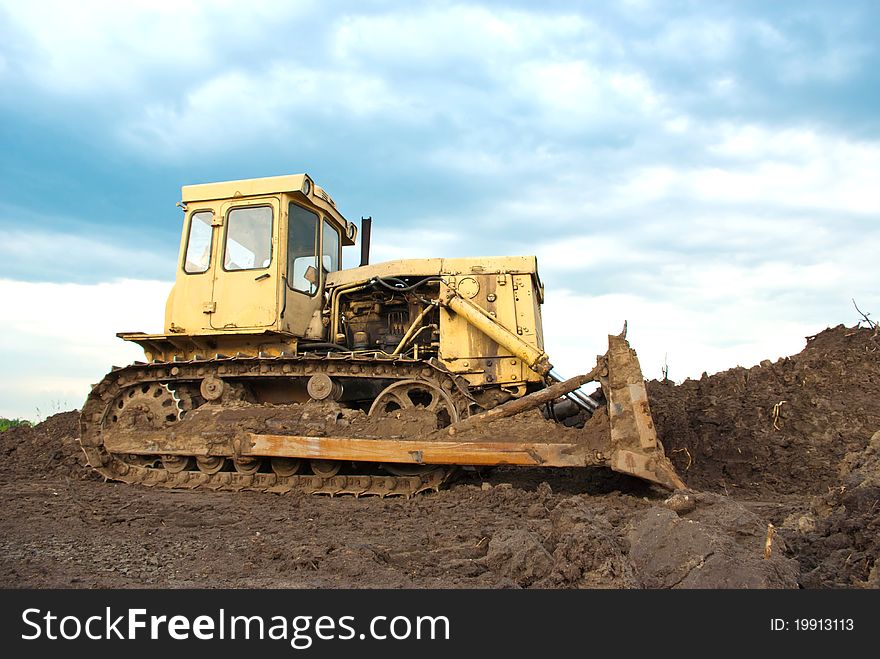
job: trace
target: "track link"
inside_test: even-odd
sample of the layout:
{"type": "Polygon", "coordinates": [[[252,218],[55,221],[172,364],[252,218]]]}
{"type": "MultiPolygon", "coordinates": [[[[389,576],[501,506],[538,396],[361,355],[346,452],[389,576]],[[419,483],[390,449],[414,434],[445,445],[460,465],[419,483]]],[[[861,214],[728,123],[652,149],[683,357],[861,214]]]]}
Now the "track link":
{"type": "Polygon", "coordinates": [[[241,474],[233,472],[224,472],[209,474],[198,471],[182,471],[174,474],[162,468],[131,465],[112,455],[109,463],[95,468],[106,478],[131,484],[171,489],[189,489],[268,492],[280,494],[297,493],[335,496],[339,495],[368,496],[397,496],[410,497],[423,491],[436,491],[452,476],[453,470],[439,468],[418,476],[368,476],[346,475],[325,478],[314,475],[299,475],[280,477],[272,473],[241,474]]]}

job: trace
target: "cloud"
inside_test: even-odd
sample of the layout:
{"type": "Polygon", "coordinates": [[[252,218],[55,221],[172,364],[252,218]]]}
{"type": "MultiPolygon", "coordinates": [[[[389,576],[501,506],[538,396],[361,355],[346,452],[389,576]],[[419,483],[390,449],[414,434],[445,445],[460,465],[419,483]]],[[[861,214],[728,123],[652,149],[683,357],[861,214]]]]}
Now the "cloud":
{"type": "MultiPolygon", "coordinates": [[[[373,233],[371,241],[371,263],[403,259],[449,257],[460,255],[463,248],[460,233],[427,228],[403,228],[387,226],[378,223],[373,225],[373,233]]],[[[348,256],[355,257],[354,249],[346,251],[344,267],[358,266],[358,263],[348,263],[348,256]]],[[[437,217],[434,221],[426,220],[423,224],[429,227],[442,227],[442,222],[437,217]]]]}
{"type": "Polygon", "coordinates": [[[585,15],[572,12],[536,12],[467,4],[450,4],[442,8],[396,9],[375,14],[348,13],[332,31],[332,54],[341,61],[362,63],[369,68],[380,68],[391,73],[415,70],[423,73],[446,76],[449,63],[478,67],[470,74],[497,67],[500,71],[538,54],[550,54],[577,42],[583,50],[590,50],[605,39],[602,29],[585,15]]]}
{"type": "Polygon", "coordinates": [[[164,307],[171,285],[165,282],[142,280],[129,280],[91,285],[26,282],[0,278],[0,324],[5,329],[0,337],[0,360],[3,364],[3,377],[0,381],[0,416],[34,418],[37,414],[79,408],[85,400],[91,384],[99,381],[112,365],[124,365],[143,358],[143,351],[133,344],[123,342],[114,335],[121,331],[161,332],[164,319],[164,307]]]}
{"type": "Polygon", "coordinates": [[[197,67],[210,57],[209,35],[201,31],[194,5],[150,3],[154,9],[147,14],[145,3],[130,3],[123,12],[112,2],[57,3],[8,3],[4,8],[5,18],[15,30],[14,52],[19,55],[15,63],[15,73],[38,87],[53,94],[70,96],[93,95],[105,96],[109,92],[131,93],[137,90],[145,69],[181,62],[197,67]],[[188,28],[178,39],[162,39],[160,48],[156,36],[177,33],[187,24],[188,28]],[[110,59],[105,55],[112,51],[116,56],[110,59]]]}
{"type": "MultiPolygon", "coordinates": [[[[322,160],[327,153],[350,153],[359,162],[381,162],[395,171],[413,171],[396,163],[413,159],[432,175],[460,149],[479,156],[466,165],[488,177],[498,157],[515,158],[553,145],[568,150],[602,142],[627,148],[660,130],[679,131],[691,114],[753,116],[791,102],[791,95],[772,91],[772,84],[794,77],[783,68],[826,69],[819,60],[846,62],[838,66],[852,84],[864,89],[874,42],[862,30],[871,6],[831,11],[819,3],[807,3],[802,12],[761,11],[727,6],[699,11],[641,3],[620,7],[549,7],[545,10],[452,3],[442,7],[342,4],[334,21],[325,21],[314,3],[258,2],[243,14],[235,3],[137,3],[55,4],[51,13],[24,3],[9,3],[6,53],[15,87],[16,106],[26,107],[39,98],[74,98],[72,123],[109,141],[142,161],[206,166],[205,156],[258,151],[263,161],[322,160]],[[291,34],[291,39],[269,39],[266,34],[291,34]]],[[[825,94],[824,103],[872,107],[868,99],[837,92],[825,94]]],[[[817,83],[802,77],[801,86],[817,83]]]]}
{"type": "Polygon", "coordinates": [[[550,123],[557,129],[594,132],[614,126],[637,124],[658,111],[664,100],[642,73],[613,70],[591,64],[581,59],[570,60],[529,62],[515,70],[513,85],[523,104],[533,104],[536,109],[535,114],[547,128],[550,123]]]}
{"type": "Polygon", "coordinates": [[[880,197],[873,192],[874,173],[880,169],[880,141],[856,140],[802,126],[794,126],[780,130],[753,124],[738,125],[726,123],[695,122],[704,136],[697,152],[692,154],[690,165],[668,163],[641,167],[633,171],[614,193],[617,198],[644,202],[666,198],[691,199],[713,204],[759,205],[765,208],[811,209],[846,213],[873,214],[880,212],[880,197]]]}
{"type": "Polygon", "coordinates": [[[749,310],[754,321],[745,326],[739,321],[744,309],[739,305],[720,305],[701,307],[667,299],[651,299],[636,295],[620,294],[594,296],[564,290],[548,292],[543,312],[545,327],[545,347],[558,371],[567,376],[588,371],[595,363],[595,356],[607,351],[607,335],[620,333],[624,320],[628,325],[627,337],[638,354],[646,378],[662,378],[664,365],[669,366],[669,379],[680,382],[688,378],[698,379],[704,371],[712,373],[737,366],[749,367],[764,359],[774,359],[799,352],[804,346],[804,338],[823,329],[826,324],[784,319],[775,313],[773,300],[760,301],[749,310]]]}
{"type": "Polygon", "coordinates": [[[106,281],[126,277],[150,276],[172,278],[175,269],[176,255],[176,245],[169,244],[167,253],[161,253],[161,245],[151,249],[142,240],[142,247],[132,240],[91,236],[81,233],[50,231],[28,228],[17,228],[13,221],[11,229],[8,224],[3,230],[3,240],[0,244],[0,276],[33,281],[82,282],[106,281]]]}
{"type": "MultiPolygon", "coordinates": [[[[456,135],[472,138],[494,122],[517,123],[511,110],[525,113],[521,120],[537,119],[540,124],[582,130],[587,121],[619,119],[622,107],[652,109],[660,100],[643,74],[625,70],[605,71],[581,55],[598,50],[605,37],[593,23],[575,15],[549,15],[454,5],[445,9],[344,16],[338,26],[327,28],[328,56],[317,64],[300,59],[298,51],[231,69],[221,67],[175,97],[162,98],[133,113],[126,113],[116,127],[119,140],[150,158],[179,159],[196,149],[201,153],[224,152],[283,138],[298,148],[317,149],[317,140],[328,136],[332,145],[337,125],[344,126],[345,135],[381,131],[391,137],[403,128],[407,140],[434,142],[433,133],[444,125],[454,125],[456,135]]],[[[399,135],[392,151],[404,148],[399,135]]]]}
{"type": "Polygon", "coordinates": [[[404,112],[405,102],[395,98],[380,79],[366,75],[345,72],[313,70],[296,61],[276,64],[261,72],[229,71],[210,78],[188,91],[182,99],[148,104],[139,116],[132,116],[119,129],[119,140],[149,157],[177,159],[196,152],[201,155],[232,152],[268,140],[285,139],[294,148],[303,142],[313,146],[315,140],[307,118],[314,115],[344,117],[352,123],[382,113],[392,113],[397,116],[404,112]]]}
{"type": "Polygon", "coordinates": [[[734,56],[741,46],[738,37],[742,27],[734,21],[704,17],[685,17],[668,23],[650,43],[649,49],[655,56],[659,55],[692,64],[695,57],[710,61],[725,61],[734,56]]]}
{"type": "Polygon", "coordinates": [[[7,21],[7,48],[15,55],[13,68],[17,79],[28,82],[53,95],[101,99],[113,94],[139,95],[146,83],[154,83],[157,72],[164,72],[164,82],[173,82],[175,89],[183,86],[187,77],[201,74],[225,63],[230,52],[236,52],[239,43],[265,40],[266,29],[270,22],[296,21],[312,7],[310,2],[255,2],[244,12],[238,2],[191,0],[185,2],[135,0],[122,4],[106,0],[84,0],[74,3],[58,0],[38,3],[3,2],[2,11],[7,21]]]}

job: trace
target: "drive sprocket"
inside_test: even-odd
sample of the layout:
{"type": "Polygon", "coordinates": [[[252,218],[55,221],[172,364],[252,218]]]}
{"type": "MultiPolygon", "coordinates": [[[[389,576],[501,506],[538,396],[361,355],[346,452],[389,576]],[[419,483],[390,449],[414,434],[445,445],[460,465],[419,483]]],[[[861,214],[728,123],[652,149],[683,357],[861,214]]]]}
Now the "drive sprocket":
{"type": "Polygon", "coordinates": [[[118,394],[109,408],[103,424],[104,429],[137,430],[152,430],[161,429],[180,420],[185,413],[180,396],[166,384],[155,382],[145,382],[126,388],[118,394]]]}

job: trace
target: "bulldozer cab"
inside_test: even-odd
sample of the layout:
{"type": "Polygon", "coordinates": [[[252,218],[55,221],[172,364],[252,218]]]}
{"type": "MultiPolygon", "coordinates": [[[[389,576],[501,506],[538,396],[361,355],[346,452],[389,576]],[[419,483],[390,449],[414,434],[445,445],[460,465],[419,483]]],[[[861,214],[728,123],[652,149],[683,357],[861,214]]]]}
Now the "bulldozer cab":
{"type": "Polygon", "coordinates": [[[180,250],[180,263],[174,288],[166,309],[166,332],[192,335],[248,331],[272,331],[300,337],[322,338],[323,330],[320,321],[324,280],[327,274],[341,268],[341,246],[354,244],[356,228],[338,212],[332,199],[305,174],[188,186],[182,188],[185,217],[180,250]]]}

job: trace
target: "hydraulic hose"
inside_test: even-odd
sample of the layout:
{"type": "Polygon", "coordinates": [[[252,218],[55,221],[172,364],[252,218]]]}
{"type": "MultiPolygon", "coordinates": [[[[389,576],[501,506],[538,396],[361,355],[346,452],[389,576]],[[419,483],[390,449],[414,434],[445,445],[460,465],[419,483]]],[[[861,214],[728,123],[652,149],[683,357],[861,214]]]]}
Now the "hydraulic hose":
{"type": "Polygon", "coordinates": [[[417,288],[430,281],[439,281],[442,279],[438,276],[433,276],[431,277],[427,277],[411,285],[407,285],[400,279],[391,277],[381,278],[377,277],[370,281],[371,283],[378,284],[387,289],[396,292],[409,292],[417,288]],[[392,285],[387,282],[399,282],[400,286],[392,285]]]}

